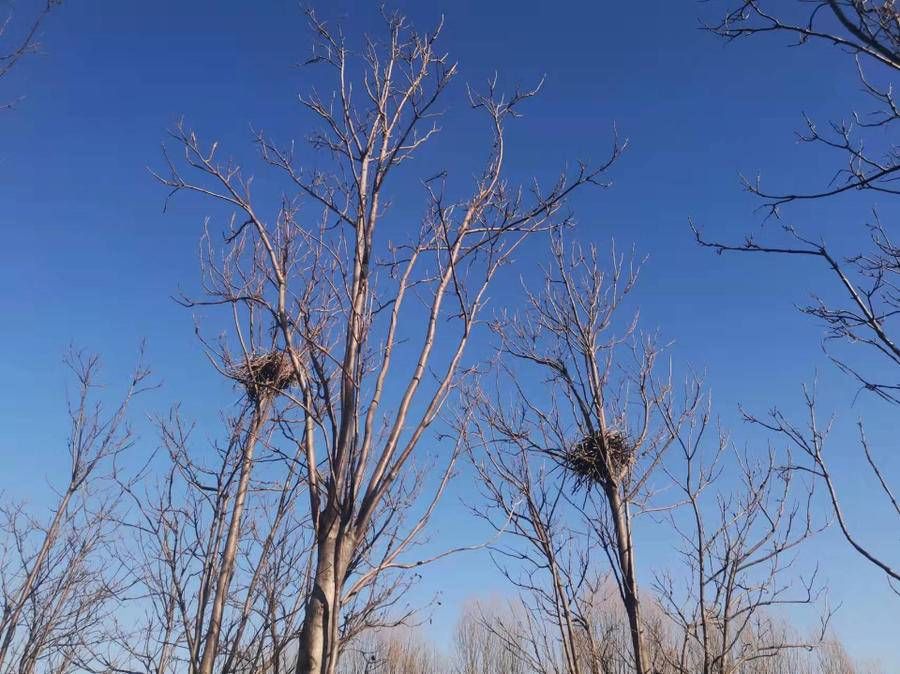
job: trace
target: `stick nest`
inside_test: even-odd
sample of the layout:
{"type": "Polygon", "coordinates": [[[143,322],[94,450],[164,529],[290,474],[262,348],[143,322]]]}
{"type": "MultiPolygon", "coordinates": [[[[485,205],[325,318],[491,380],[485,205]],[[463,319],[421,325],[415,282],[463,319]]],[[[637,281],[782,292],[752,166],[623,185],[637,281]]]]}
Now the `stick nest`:
{"type": "Polygon", "coordinates": [[[244,387],[250,397],[257,400],[272,396],[296,383],[297,377],[290,357],[286,351],[271,351],[271,352],[250,356],[232,366],[229,370],[230,376],[244,387]]]}
{"type": "Polygon", "coordinates": [[[586,437],[569,449],[564,456],[564,466],[578,478],[579,486],[618,484],[633,466],[636,458],[636,450],[623,432],[611,430],[604,433],[598,431],[586,437]]]}

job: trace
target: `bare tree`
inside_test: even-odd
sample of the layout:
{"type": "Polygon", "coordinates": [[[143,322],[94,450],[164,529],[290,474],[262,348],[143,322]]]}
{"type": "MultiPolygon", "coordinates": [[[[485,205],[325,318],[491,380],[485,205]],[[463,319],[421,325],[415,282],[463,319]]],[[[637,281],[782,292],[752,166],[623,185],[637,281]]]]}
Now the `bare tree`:
{"type": "Polygon", "coordinates": [[[310,138],[322,164],[316,169],[301,166],[292,145],[280,146],[261,134],[256,139],[263,158],[295,190],[269,209],[257,203],[251,190],[252,178],[234,163],[218,159],[217,144],[203,145],[194,133],[179,126],[173,136],[184,152],[184,169],[172,161],[160,179],[175,192],[196,192],[233,211],[222,257],[208,268],[208,296],[188,304],[222,306],[238,318],[229,345],[223,345],[220,361],[249,364],[261,356],[288,363],[290,372],[277,397],[291,408],[279,427],[303,451],[298,463],[305,477],[314,542],[311,583],[298,638],[296,672],[335,672],[342,640],[378,622],[405,586],[403,571],[423,561],[404,557],[423,531],[451,474],[458,450],[451,449],[430,494],[412,482],[411,459],[458,382],[462,360],[493,277],[528,236],[568,222],[561,210],[567,197],[581,186],[597,183],[612,158],[596,169],[583,166],[547,188],[511,189],[503,179],[505,156],[504,125],[536,90],[502,97],[491,83],[486,94],[471,94],[471,106],[486,113],[493,136],[482,173],[468,198],[449,199],[443,173],[424,181],[425,211],[417,230],[385,231],[393,169],[412,158],[435,132],[436,103],[456,73],[456,66],[435,48],[440,27],[428,35],[413,32],[401,16],[387,16],[387,42],[368,41],[358,59],[347,49],[341,35],[310,13],[317,44],[311,61],[326,67],[338,83],[333,99],[312,95],[302,102],[325,127],[310,138]],[[301,199],[321,216],[299,215],[301,199]],[[396,347],[402,342],[412,355],[397,361],[396,347]]]}
{"type": "Polygon", "coordinates": [[[779,607],[816,604],[824,594],[815,570],[806,578],[794,572],[797,547],[822,528],[812,520],[812,487],[797,488],[794,471],[784,470],[774,451],[757,458],[750,451],[733,451],[739,471],[736,484],[717,489],[717,482],[723,474],[723,459],[731,448],[721,431],[707,448],[710,420],[709,412],[695,416],[677,432],[677,444],[681,451],[681,462],[666,467],[679,491],[685,507],[668,511],[668,518],[680,541],[678,550],[684,566],[684,574],[656,573],[655,587],[659,603],[675,627],[679,642],[659,651],[669,658],[668,667],[678,673],[729,674],[744,672],[757,661],[775,659],[792,650],[810,649],[821,643],[831,615],[827,608],[822,616],[822,632],[803,639],[784,633],[774,614],[779,607]]]}
{"type": "Polygon", "coordinates": [[[514,603],[504,606],[482,602],[470,602],[462,608],[455,630],[453,648],[453,674],[525,674],[529,671],[542,671],[538,669],[528,669],[528,641],[533,642],[522,628],[519,618],[524,615],[524,608],[514,603]]]}
{"type": "MultiPolygon", "coordinates": [[[[548,466],[535,458],[524,445],[499,446],[496,435],[480,427],[475,432],[479,444],[486,440],[490,443],[486,459],[476,464],[484,496],[484,505],[475,506],[476,513],[486,519],[513,542],[501,541],[492,546],[495,563],[507,579],[519,590],[521,603],[506,615],[495,614],[482,617],[480,625],[468,628],[490,633],[526,671],[548,673],[582,671],[576,647],[585,628],[583,599],[596,579],[590,556],[592,538],[574,529],[568,521],[564,491],[569,485],[566,480],[559,481],[549,474],[548,466]]],[[[502,428],[511,428],[495,406],[483,406],[484,418],[502,428]]],[[[476,649],[469,656],[487,658],[476,649]]],[[[467,670],[477,671],[475,665],[470,663],[467,670]]]]}
{"type": "Polygon", "coordinates": [[[442,674],[447,672],[447,664],[437,652],[433,645],[423,638],[421,634],[406,627],[400,627],[381,630],[371,630],[346,645],[346,653],[338,669],[340,674],[442,674]]]}
{"type": "MultiPolygon", "coordinates": [[[[523,577],[511,580],[536,599],[534,610],[541,612],[558,631],[566,672],[581,672],[576,643],[591,637],[586,613],[603,580],[597,557],[602,556],[609,565],[628,620],[634,671],[651,672],[651,657],[647,652],[637,579],[632,518],[653,507],[654,478],[682,420],[691,417],[699,399],[699,390],[687,396],[672,427],[659,413],[675,409],[670,382],[655,373],[660,349],[651,337],[636,335],[636,319],[625,321],[616,312],[636,281],[637,268],[613,251],[608,269],[601,263],[596,248],[566,247],[558,237],[552,246],[553,261],[541,293],[528,293],[527,309],[521,316],[497,321],[495,328],[516,396],[511,408],[482,394],[473,445],[487,448],[485,459],[475,462],[485,487],[487,505],[479,512],[499,529],[508,528],[525,546],[498,550],[526,568],[523,577]],[[534,390],[521,383],[522,365],[533,365],[545,378],[545,385],[534,390]]],[[[548,660],[535,652],[535,662],[548,660]]]]}
{"type": "MultiPolygon", "coordinates": [[[[834,198],[852,191],[868,191],[883,199],[899,193],[894,185],[900,165],[898,148],[891,135],[900,117],[893,95],[892,80],[900,65],[900,18],[892,1],[829,0],[809,3],[792,3],[802,16],[794,21],[782,15],[792,14],[785,5],[747,0],[729,11],[723,20],[708,27],[711,31],[729,40],[766,33],[789,34],[797,45],[820,40],[855,58],[863,90],[874,109],[867,113],[853,113],[848,120],[831,122],[823,131],[810,117],[798,139],[842,156],[845,164],[826,187],[806,192],[765,190],[759,179],[743,181],[747,189],[762,200],[768,214],[778,217],[785,205],[834,198]]],[[[861,392],[871,393],[891,405],[899,405],[900,350],[895,335],[900,303],[897,291],[897,275],[900,270],[900,249],[894,244],[891,228],[881,223],[876,212],[865,241],[845,254],[828,245],[823,238],[786,225],[784,240],[759,241],[749,236],[742,242],[731,244],[707,239],[695,228],[698,242],[721,253],[742,252],[784,256],[799,265],[806,261],[818,263],[831,273],[838,300],[828,287],[822,289],[802,311],[822,323],[826,331],[822,346],[835,365],[858,383],[861,392]],[[863,363],[864,349],[875,357],[863,363]]],[[[884,574],[895,589],[900,573],[890,551],[860,539],[841,507],[840,491],[823,450],[829,426],[816,420],[815,398],[812,392],[804,391],[810,418],[803,425],[792,422],[776,409],[766,419],[747,412],[746,418],[781,434],[799,450],[798,456],[808,461],[791,467],[809,472],[823,481],[843,537],[860,555],[884,574]]],[[[861,420],[859,424],[860,445],[882,504],[900,524],[900,512],[891,475],[887,474],[867,441],[861,420]]]]}
{"type": "MultiPolygon", "coordinates": [[[[611,583],[599,588],[586,602],[587,631],[591,636],[578,646],[579,657],[586,663],[592,663],[592,667],[585,670],[599,674],[632,674],[634,670],[631,653],[631,638],[628,618],[616,589],[611,583]]],[[[649,671],[655,674],[664,674],[670,671],[666,664],[670,661],[663,649],[671,649],[676,640],[671,624],[648,586],[643,593],[641,611],[645,649],[648,655],[649,671]]]]}
{"type": "Polygon", "coordinates": [[[135,440],[126,418],[130,402],[145,389],[148,372],[139,365],[122,400],[108,414],[94,397],[99,360],[95,357],[73,352],[66,361],[78,382],[78,393],[69,405],[70,432],[67,444],[69,467],[67,483],[60,491],[49,519],[27,514],[22,505],[3,504],[1,524],[3,539],[0,549],[0,589],[3,609],[0,615],[0,671],[30,674],[39,671],[63,673],[90,666],[94,649],[106,638],[106,622],[114,602],[124,590],[126,578],[114,552],[117,541],[115,524],[119,500],[114,478],[116,460],[135,440]]]}
{"type": "Polygon", "coordinates": [[[131,611],[143,613],[144,619],[123,627],[106,661],[110,669],[163,673],[179,671],[198,672],[211,665],[216,672],[278,672],[284,669],[305,599],[310,540],[308,515],[296,508],[306,486],[296,462],[290,463],[286,472],[257,469],[251,482],[249,465],[265,450],[264,461],[281,465],[281,448],[272,438],[276,425],[262,421],[264,410],[271,410],[271,396],[250,386],[236,416],[224,419],[228,432],[226,442],[206,452],[195,446],[192,429],[175,410],[159,424],[170,465],[154,485],[147,477],[125,488],[133,504],[134,516],[125,524],[131,533],[124,557],[135,578],[131,611]]]}
{"type": "Polygon", "coordinates": [[[868,664],[854,661],[847,652],[842,642],[838,639],[832,636],[822,646],[818,648],[814,656],[817,661],[818,668],[814,670],[823,674],[878,674],[883,671],[877,664],[868,664]]]}

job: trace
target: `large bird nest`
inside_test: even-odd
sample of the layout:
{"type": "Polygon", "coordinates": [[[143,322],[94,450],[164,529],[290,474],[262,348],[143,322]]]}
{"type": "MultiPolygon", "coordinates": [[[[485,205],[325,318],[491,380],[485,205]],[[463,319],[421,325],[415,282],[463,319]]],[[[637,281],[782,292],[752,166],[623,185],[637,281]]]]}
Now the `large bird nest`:
{"type": "Polygon", "coordinates": [[[250,397],[257,400],[274,395],[286,389],[296,382],[296,375],[291,358],[286,351],[272,351],[271,352],[250,356],[233,365],[229,369],[230,376],[244,387],[250,397]]]}
{"type": "Polygon", "coordinates": [[[609,430],[605,434],[599,431],[587,436],[569,449],[564,456],[564,466],[577,477],[580,486],[618,484],[631,469],[635,461],[635,449],[624,433],[616,430],[609,430]]]}

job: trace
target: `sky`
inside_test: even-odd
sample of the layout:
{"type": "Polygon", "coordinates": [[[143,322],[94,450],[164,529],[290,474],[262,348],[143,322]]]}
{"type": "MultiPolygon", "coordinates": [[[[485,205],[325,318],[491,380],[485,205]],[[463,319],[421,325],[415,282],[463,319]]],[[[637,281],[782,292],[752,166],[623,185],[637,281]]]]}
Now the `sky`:
{"type": "MultiPolygon", "coordinates": [[[[891,455],[892,411],[864,398],[822,358],[818,327],[795,310],[815,287],[828,288],[824,269],[768,257],[718,256],[695,245],[688,223],[691,218],[709,234],[734,239],[748,232],[774,232],[739,185],[739,174],[761,174],[767,184],[810,188],[829,180],[836,164],[794,141],[803,111],[820,120],[839,118],[861,100],[853,62],[824,47],[788,48],[782,38],[766,38],[727,45],[698,29],[698,17],[716,15],[722,3],[667,0],[624,3],[459,0],[455,2],[395,2],[422,29],[445,17],[443,47],[459,64],[460,76],[448,95],[442,129],[428,155],[464,186],[473,173],[488,129],[465,105],[465,82],[477,85],[498,73],[501,86],[531,85],[545,77],[543,90],[509,129],[509,175],[513,182],[552,176],[568,162],[603,159],[615,128],[630,147],[611,172],[612,188],[582,192],[573,202],[578,241],[629,248],[648,257],[635,297],[644,327],[659,327],[679,368],[703,373],[718,413],[737,441],[767,442],[738,421],[738,404],[761,413],[776,405],[793,414],[800,411],[800,385],[818,377],[823,409],[838,411],[832,456],[850,516],[864,540],[892,539],[883,510],[870,507],[870,488],[853,442],[852,425],[861,416],[884,452],[885,468],[898,475],[900,459],[891,455]]],[[[0,156],[0,316],[0,422],[1,489],[39,504],[63,467],[66,376],[60,361],[69,344],[101,353],[111,390],[126,377],[142,340],[146,340],[149,361],[162,386],[144,400],[142,414],[162,411],[175,402],[202,421],[235,398],[202,358],[192,315],[171,298],[198,285],[197,247],[206,208],[196,200],[179,200],[163,213],[166,190],[153,180],[147,167],[160,167],[165,131],[180,119],[237,157],[251,157],[252,128],[261,128],[282,139],[302,139],[310,128],[296,98],[319,76],[297,65],[309,56],[310,41],[299,6],[287,0],[164,0],[148,3],[70,1],[48,20],[42,35],[43,51],[2,82],[3,99],[25,96],[12,111],[2,113],[0,156]]],[[[853,653],[900,667],[894,648],[896,600],[883,580],[829,532],[806,547],[807,560],[819,561],[839,610],[833,625],[853,653]]],[[[505,591],[483,554],[471,553],[440,564],[422,580],[421,596],[440,591],[443,599],[432,620],[436,635],[448,635],[459,606],[470,595],[505,591]]],[[[877,200],[853,196],[789,210],[785,221],[821,234],[838,248],[850,246],[877,200]]],[[[323,16],[341,21],[349,37],[381,29],[376,3],[337,0],[322,6],[323,16]]],[[[436,521],[447,540],[465,540],[458,524],[473,493],[469,484],[453,488],[436,521]]],[[[664,561],[665,541],[649,542],[646,569],[664,561]]],[[[525,276],[542,261],[533,251],[517,261],[517,273],[525,276]]],[[[518,280],[508,275],[497,296],[512,296],[518,280]]],[[[156,442],[151,432],[142,438],[140,451],[150,451],[156,442]]]]}

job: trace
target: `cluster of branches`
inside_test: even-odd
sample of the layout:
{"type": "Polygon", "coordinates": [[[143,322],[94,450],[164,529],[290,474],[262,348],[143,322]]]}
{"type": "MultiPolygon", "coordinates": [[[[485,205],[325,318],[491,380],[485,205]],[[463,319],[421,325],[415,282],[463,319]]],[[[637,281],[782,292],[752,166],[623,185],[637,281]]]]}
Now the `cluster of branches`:
{"type": "MultiPolygon", "coordinates": [[[[828,123],[823,129],[807,116],[799,140],[834,153],[844,162],[827,186],[806,192],[764,189],[759,179],[745,182],[745,188],[760,199],[768,214],[781,220],[784,206],[842,197],[850,192],[871,193],[883,200],[897,195],[896,181],[900,165],[900,150],[893,137],[900,116],[893,93],[893,79],[900,67],[900,16],[891,0],[829,0],[820,2],[770,3],[749,0],[729,9],[723,19],[706,27],[727,41],[769,33],[789,35],[794,46],[818,41],[832,46],[855,60],[862,89],[872,109],[863,113],[853,111],[847,119],[828,123]]],[[[797,265],[816,262],[831,274],[831,284],[815,291],[811,302],[800,310],[824,326],[823,349],[835,366],[858,385],[858,393],[887,403],[890,415],[900,403],[900,350],[897,339],[900,298],[897,289],[900,255],[892,226],[882,222],[874,209],[856,248],[846,251],[829,246],[823,233],[785,223],[782,240],[761,241],[751,235],[736,244],[709,239],[695,228],[698,243],[721,253],[749,253],[787,257],[797,265]]],[[[842,507],[841,489],[824,450],[832,421],[819,418],[814,388],[803,388],[807,417],[797,422],[775,408],[767,416],[745,411],[746,419],[779,435],[794,447],[797,459],[786,467],[813,476],[825,486],[828,502],[845,540],[863,558],[884,575],[896,593],[900,572],[892,547],[862,539],[842,507]]],[[[900,524],[900,509],[895,493],[896,481],[867,439],[862,420],[857,423],[860,450],[873,482],[873,500],[878,500],[889,518],[900,524]]]]}
{"type": "Polygon", "coordinates": [[[117,553],[122,531],[118,524],[122,513],[121,492],[117,488],[117,459],[135,441],[126,416],[131,401],[147,389],[148,370],[138,366],[121,401],[109,412],[95,399],[99,364],[97,357],[74,352],[66,359],[79,387],[70,400],[68,412],[70,427],[66,448],[68,466],[66,482],[53,488],[56,498],[49,508],[49,519],[30,512],[26,504],[5,499],[0,510],[0,596],[0,671],[21,673],[91,671],[97,664],[98,649],[105,647],[109,635],[107,627],[131,581],[129,572],[117,553]]]}
{"type": "MultiPolygon", "coordinates": [[[[26,57],[39,51],[41,46],[39,39],[41,28],[48,15],[61,4],[62,0],[47,0],[41,4],[29,15],[22,15],[15,13],[11,10],[0,20],[0,80],[8,76],[19,64],[26,57]]],[[[0,109],[8,109],[14,106],[17,99],[0,104],[0,109]]]]}

